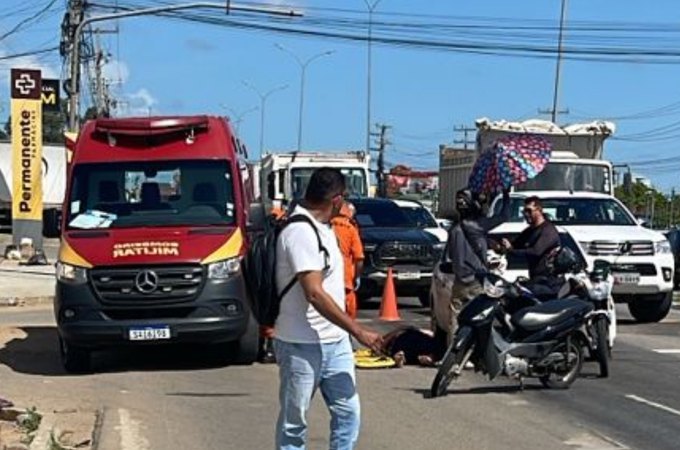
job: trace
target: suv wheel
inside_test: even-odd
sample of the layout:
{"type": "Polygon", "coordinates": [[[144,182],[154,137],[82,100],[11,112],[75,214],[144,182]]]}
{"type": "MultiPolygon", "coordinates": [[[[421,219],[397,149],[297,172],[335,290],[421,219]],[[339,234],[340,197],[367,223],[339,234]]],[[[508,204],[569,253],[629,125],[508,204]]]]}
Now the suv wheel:
{"type": "Polygon", "coordinates": [[[91,370],[91,351],[80,347],[75,346],[59,336],[60,353],[63,366],[67,372],[80,374],[87,373],[91,370]]]}
{"type": "Polygon", "coordinates": [[[665,318],[670,310],[672,304],[673,292],[671,292],[653,296],[653,300],[644,296],[640,296],[628,304],[629,311],[634,318],[639,322],[643,323],[658,322],[665,318]]]}

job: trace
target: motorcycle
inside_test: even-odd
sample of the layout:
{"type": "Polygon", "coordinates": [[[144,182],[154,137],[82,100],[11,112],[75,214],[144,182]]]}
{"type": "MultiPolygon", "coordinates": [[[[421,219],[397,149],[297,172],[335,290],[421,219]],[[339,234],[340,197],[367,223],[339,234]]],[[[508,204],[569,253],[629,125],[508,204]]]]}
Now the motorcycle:
{"type": "Polygon", "coordinates": [[[610,266],[608,262],[601,260],[596,260],[592,272],[583,271],[567,274],[565,286],[558,297],[573,296],[592,303],[594,310],[588,314],[585,326],[590,356],[599,363],[600,376],[605,379],[609,374],[609,362],[616,334],[616,316],[614,302],[611,294],[613,286],[613,277],[610,272],[610,266]],[[564,291],[567,295],[561,295],[564,291]]]}
{"type": "Polygon", "coordinates": [[[493,379],[502,374],[518,380],[522,388],[524,377],[537,377],[545,387],[556,389],[567,389],[580,374],[584,358],[583,349],[588,339],[583,330],[587,315],[593,311],[593,305],[577,299],[561,299],[543,303],[539,302],[532,293],[517,283],[510,283],[492,272],[477,275],[484,287],[484,293],[467,303],[458,316],[458,328],[451,343],[442,359],[431,387],[431,397],[444,396],[451,382],[461,374],[464,366],[470,361],[476,370],[493,379]]]}

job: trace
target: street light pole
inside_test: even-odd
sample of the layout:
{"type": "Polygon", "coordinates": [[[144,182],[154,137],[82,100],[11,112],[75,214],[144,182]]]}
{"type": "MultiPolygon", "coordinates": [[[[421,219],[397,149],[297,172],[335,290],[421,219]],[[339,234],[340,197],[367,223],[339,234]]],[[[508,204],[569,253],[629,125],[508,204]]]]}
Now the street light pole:
{"type": "Polygon", "coordinates": [[[258,110],[258,106],[254,106],[240,113],[239,113],[234,109],[228,106],[221,102],[220,106],[228,111],[233,115],[229,117],[233,119],[234,126],[236,136],[239,136],[240,125],[244,119],[245,115],[251,112],[258,110]]]}
{"type": "Polygon", "coordinates": [[[75,132],[78,128],[77,117],[79,101],[80,45],[80,39],[83,29],[93,23],[109,20],[157,14],[165,12],[192,9],[219,9],[229,11],[229,10],[296,17],[303,15],[298,12],[291,10],[286,10],[275,8],[265,8],[234,4],[221,2],[193,2],[189,3],[154,7],[102,15],[87,18],[81,21],[73,32],[70,60],[70,84],[67,93],[69,97],[69,130],[75,132]]]}
{"type": "Polygon", "coordinates": [[[336,51],[333,50],[322,52],[311,57],[306,60],[302,60],[293,52],[287,48],[279,44],[275,44],[276,47],[282,51],[290,55],[297,63],[301,69],[300,90],[299,112],[298,135],[297,150],[301,152],[302,140],[302,131],[304,100],[304,91],[306,70],[308,65],[312,62],[324,56],[329,56],[336,51]]]}
{"type": "Polygon", "coordinates": [[[374,10],[376,9],[381,0],[375,0],[371,2],[368,0],[364,0],[367,7],[369,16],[368,19],[368,31],[367,54],[367,108],[366,131],[366,151],[370,153],[371,122],[371,84],[372,61],[372,19],[374,10]]]}
{"type": "Polygon", "coordinates": [[[560,25],[559,29],[558,48],[557,60],[556,67],[554,88],[553,103],[551,113],[551,118],[553,123],[556,123],[556,117],[558,113],[558,106],[559,92],[563,46],[563,33],[567,4],[567,0],[562,0],[561,6],[560,25]]]}
{"type": "Polygon", "coordinates": [[[281,85],[269,90],[264,94],[252,84],[249,82],[244,80],[243,83],[244,85],[254,91],[259,97],[261,101],[260,112],[261,110],[260,139],[260,157],[262,156],[264,147],[264,140],[265,118],[265,107],[267,98],[274,93],[278,91],[286,89],[289,85],[281,85]]]}

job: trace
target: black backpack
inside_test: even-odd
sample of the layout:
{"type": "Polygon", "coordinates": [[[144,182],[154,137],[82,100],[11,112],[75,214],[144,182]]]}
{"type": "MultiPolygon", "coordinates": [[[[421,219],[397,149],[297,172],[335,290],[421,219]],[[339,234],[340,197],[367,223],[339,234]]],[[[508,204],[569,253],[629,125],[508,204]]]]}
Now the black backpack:
{"type": "Polygon", "coordinates": [[[242,262],[242,266],[247,295],[252,313],[260,325],[273,326],[279,313],[281,300],[297,282],[296,276],[282,289],[278,289],[276,285],[276,245],[278,237],[285,227],[290,224],[303,222],[309,224],[316,235],[320,253],[324,254],[326,267],[329,256],[327,249],[323,246],[316,226],[308,216],[301,214],[297,214],[286,218],[277,220],[270,224],[265,232],[256,236],[251,239],[250,246],[242,262]]]}

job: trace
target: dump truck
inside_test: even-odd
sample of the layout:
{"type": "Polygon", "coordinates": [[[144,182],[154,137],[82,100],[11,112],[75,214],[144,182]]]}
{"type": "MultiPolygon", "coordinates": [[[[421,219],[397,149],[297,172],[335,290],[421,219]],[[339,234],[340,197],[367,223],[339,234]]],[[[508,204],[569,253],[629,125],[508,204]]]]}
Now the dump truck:
{"type": "Polygon", "coordinates": [[[476,120],[477,133],[475,148],[470,150],[440,146],[440,182],[439,217],[451,217],[455,210],[455,192],[466,187],[472,169],[477,158],[483,151],[491,147],[496,140],[514,134],[529,134],[541,136],[552,144],[551,158],[545,169],[539,175],[523,184],[514,187],[513,191],[555,191],[590,192],[613,195],[614,188],[612,164],[604,159],[604,141],[615,132],[614,123],[603,121],[574,124],[562,127],[549,121],[535,119],[522,122],[492,121],[486,118],[476,120]]]}

